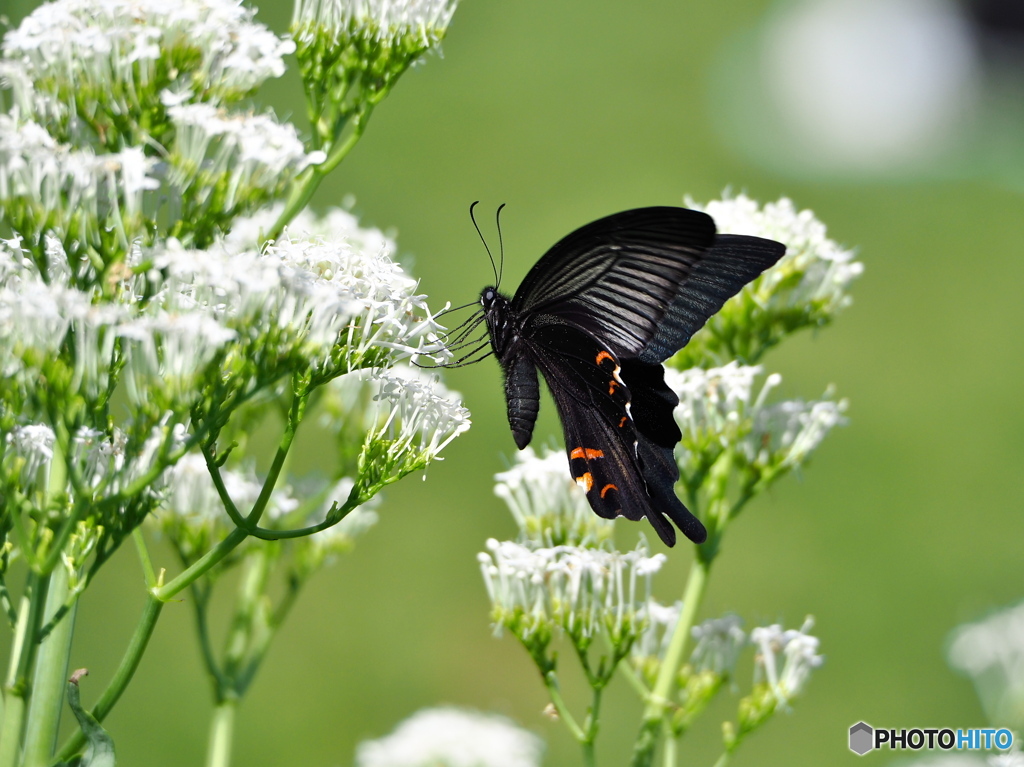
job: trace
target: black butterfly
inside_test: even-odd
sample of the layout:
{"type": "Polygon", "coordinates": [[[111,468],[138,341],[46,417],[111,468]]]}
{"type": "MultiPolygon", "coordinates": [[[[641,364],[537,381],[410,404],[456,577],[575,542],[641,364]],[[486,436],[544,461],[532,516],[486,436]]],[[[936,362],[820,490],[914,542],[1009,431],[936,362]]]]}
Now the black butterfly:
{"type": "Polygon", "coordinates": [[[601,517],[647,518],[667,546],[675,545],[676,533],[666,516],[693,542],[702,543],[708,535],[703,525],[675,496],[674,485],[680,475],[672,452],[682,435],[672,415],[679,398],[665,383],[662,362],[687,344],[693,334],[742,287],[780,259],[786,248],[778,242],[749,236],[717,235],[713,219],[705,213],[676,207],[650,207],[621,212],[587,224],[560,240],[532,268],[510,301],[494,286],[483,289],[480,299],[492,349],[503,369],[509,423],[519,450],[529,445],[539,408],[538,368],[548,383],[562,421],[572,477],[584,488],[591,507],[601,517]]]}

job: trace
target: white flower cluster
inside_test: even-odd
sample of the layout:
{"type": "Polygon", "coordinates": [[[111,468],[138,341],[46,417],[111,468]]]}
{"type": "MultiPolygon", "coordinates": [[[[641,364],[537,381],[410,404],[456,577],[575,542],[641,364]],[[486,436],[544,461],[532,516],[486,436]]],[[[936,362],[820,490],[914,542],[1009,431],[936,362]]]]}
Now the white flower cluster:
{"type": "Polygon", "coordinates": [[[43,4],[5,35],[2,50],[17,103],[30,113],[37,113],[39,93],[23,90],[25,85],[43,83],[56,98],[105,95],[104,110],[123,115],[145,104],[145,91],[153,89],[167,76],[185,78],[175,84],[177,89],[204,93],[204,99],[237,99],[255,90],[265,79],[281,76],[285,69],[283,56],[294,51],[294,42],[276,37],[268,28],[252,21],[254,11],[232,0],[182,0],[170,4],[161,0],[57,0],[43,4]],[[183,60],[191,62],[186,68],[179,65],[183,60]]]}
{"type": "Polygon", "coordinates": [[[549,637],[555,628],[561,628],[574,638],[587,638],[607,634],[615,641],[631,640],[642,632],[646,605],[650,602],[651,579],[667,560],[664,554],[651,555],[643,544],[628,553],[575,546],[535,547],[514,542],[488,539],[487,552],[477,555],[493,609],[493,618],[497,628],[506,627],[525,643],[534,636],[549,637]]]}
{"type": "Polygon", "coordinates": [[[759,648],[755,661],[755,684],[762,681],[769,686],[779,705],[786,706],[802,693],[813,669],[821,666],[824,660],[823,656],[817,654],[819,639],[807,633],[813,626],[813,620],[809,617],[799,630],[785,630],[778,624],[753,629],[750,636],[751,642],[759,648]]]}
{"type": "Polygon", "coordinates": [[[767,405],[768,394],[782,382],[778,374],[767,375],[755,397],[755,382],[763,373],[762,366],[745,366],[732,362],[722,367],[708,369],[692,368],[685,371],[666,369],[666,382],[681,399],[675,415],[683,434],[679,461],[684,477],[695,469],[696,461],[713,459],[722,451],[729,449],[746,464],[762,471],[774,471],[800,467],[819,445],[832,428],[845,422],[846,400],[823,399],[810,402],[796,399],[767,405]]]}
{"type": "Polygon", "coordinates": [[[506,503],[520,531],[522,539],[544,546],[573,545],[596,547],[611,538],[614,523],[593,513],[584,493],[571,476],[568,460],[563,450],[546,448],[541,456],[529,447],[516,453],[511,468],[496,475],[495,494],[506,503]]]}
{"type": "Polygon", "coordinates": [[[356,767],[539,767],[543,751],[543,742],[536,736],[520,728],[504,717],[450,707],[421,710],[400,724],[392,734],[382,738],[361,743],[357,749],[356,767]]]}
{"type": "MultiPolygon", "coordinates": [[[[322,238],[328,241],[344,240],[360,251],[373,254],[382,253],[392,256],[398,252],[395,239],[376,228],[362,226],[357,217],[347,209],[356,203],[351,197],[342,207],[332,207],[320,216],[305,207],[291,222],[286,231],[288,236],[309,239],[322,238]]],[[[236,218],[224,240],[226,249],[233,252],[261,248],[265,242],[265,235],[278,219],[284,207],[284,202],[262,208],[250,216],[236,218]]]]}
{"type": "Polygon", "coordinates": [[[408,35],[418,39],[423,48],[427,48],[443,37],[457,5],[457,0],[296,0],[293,18],[293,30],[304,30],[318,27],[332,31],[337,37],[358,32],[367,35],[386,45],[396,46],[408,35]]]}
{"type": "Polygon", "coordinates": [[[470,427],[469,411],[462,406],[457,393],[447,390],[436,375],[426,375],[406,365],[399,365],[376,375],[380,390],[374,399],[385,408],[385,414],[379,426],[368,435],[368,441],[386,442],[389,462],[404,471],[424,465],[438,458],[440,452],[454,439],[470,427]]]}
{"type": "Polygon", "coordinates": [[[787,197],[760,207],[756,201],[741,194],[708,203],[702,206],[687,198],[687,206],[707,212],[715,221],[718,231],[723,233],[751,235],[775,240],[787,246],[787,253],[779,263],[767,272],[749,288],[757,299],[766,305],[769,300],[789,306],[817,305],[820,312],[830,315],[850,304],[848,292],[851,282],[863,273],[863,264],[853,260],[853,252],[844,249],[827,237],[825,225],[809,210],[798,211],[787,197]],[[799,278],[798,284],[787,293],[779,287],[793,283],[794,276],[799,278]]]}
{"type": "MultiPolygon", "coordinates": [[[[185,441],[185,427],[165,419],[153,427],[138,444],[132,444],[128,434],[114,426],[110,436],[89,427],[80,427],[71,437],[67,464],[75,474],[74,479],[66,478],[67,487],[49,488],[57,437],[49,425],[40,423],[15,425],[4,436],[4,450],[0,451],[2,478],[21,494],[36,501],[39,495],[52,490],[66,491],[73,501],[78,488],[99,497],[112,496],[126,490],[157,467],[161,454],[178,449],[185,441]]],[[[154,498],[161,493],[167,481],[167,472],[145,485],[146,498],[154,498]]],[[[62,467],[55,476],[65,477],[66,471],[62,467]]]]}
{"type": "Polygon", "coordinates": [[[253,12],[230,0],[190,0],[172,5],[151,0],[60,0],[41,6],[5,36],[0,59],[0,83],[13,93],[13,110],[0,121],[0,210],[21,234],[32,241],[51,229],[78,247],[98,246],[108,228],[120,234],[120,248],[127,251],[136,239],[150,237],[156,224],[174,229],[177,237],[206,245],[230,217],[249,210],[278,193],[303,169],[326,159],[322,151],[307,153],[294,127],[269,115],[226,110],[268,78],[284,73],[283,55],[294,50],[294,42],[280,39],[252,19],[253,12]]]}
{"type": "Polygon", "coordinates": [[[377,365],[420,354],[445,354],[437,340],[441,329],[429,311],[424,296],[415,293],[416,283],[384,254],[358,250],[343,240],[304,240],[284,238],[261,251],[232,252],[217,245],[201,252],[169,247],[152,255],[153,269],[138,278],[135,288],[139,297],[150,296],[136,318],[118,328],[118,335],[127,340],[127,380],[134,398],[157,386],[176,398],[189,394],[203,368],[219,353],[228,357],[225,364],[230,368],[232,354],[258,362],[267,374],[281,364],[294,365],[297,359],[306,360],[313,371],[338,373],[368,365],[377,365]]]}
{"type": "Polygon", "coordinates": [[[971,677],[990,722],[1017,727],[1024,726],[1024,603],[993,614],[982,620],[959,627],[952,635],[948,651],[950,665],[971,677]]]}
{"type": "Polygon", "coordinates": [[[203,206],[218,192],[217,205],[224,210],[233,210],[250,195],[279,187],[281,182],[326,159],[322,151],[307,153],[295,127],[289,123],[281,124],[270,114],[251,114],[229,111],[209,103],[177,103],[181,97],[165,91],[162,95],[169,119],[175,130],[175,138],[169,152],[170,170],[167,175],[167,183],[181,195],[191,195],[193,205],[203,206]]]}
{"type": "Polygon", "coordinates": [[[55,227],[65,233],[74,232],[82,236],[96,236],[98,223],[112,218],[112,224],[123,230],[134,231],[138,226],[136,219],[143,212],[145,192],[157,189],[161,184],[154,176],[155,159],[147,157],[139,147],[128,147],[116,152],[98,154],[90,147],[79,149],[58,142],[38,123],[10,114],[0,114],[0,212],[8,211],[14,225],[25,228],[31,235],[45,227],[55,227]],[[20,220],[35,216],[35,221],[20,220]]]}

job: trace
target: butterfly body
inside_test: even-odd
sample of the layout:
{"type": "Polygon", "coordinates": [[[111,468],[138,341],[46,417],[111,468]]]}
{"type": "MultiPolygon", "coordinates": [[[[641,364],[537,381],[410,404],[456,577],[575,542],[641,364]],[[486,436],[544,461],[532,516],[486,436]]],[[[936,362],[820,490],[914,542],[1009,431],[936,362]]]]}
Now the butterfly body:
{"type": "Polygon", "coordinates": [[[662,361],[680,349],[721,304],[785,253],[782,245],[760,238],[716,235],[713,221],[706,214],[681,208],[659,207],[626,211],[592,222],[562,239],[538,261],[510,300],[494,287],[484,288],[480,298],[491,346],[504,372],[508,419],[517,446],[522,450],[531,440],[540,402],[538,370],[549,386],[563,426],[571,474],[584,491],[594,512],[603,517],[647,518],[666,544],[674,545],[676,535],[670,520],[693,542],[705,541],[706,530],[674,494],[678,471],[672,451],[682,435],[671,414],[679,400],[665,382],[662,361]]]}

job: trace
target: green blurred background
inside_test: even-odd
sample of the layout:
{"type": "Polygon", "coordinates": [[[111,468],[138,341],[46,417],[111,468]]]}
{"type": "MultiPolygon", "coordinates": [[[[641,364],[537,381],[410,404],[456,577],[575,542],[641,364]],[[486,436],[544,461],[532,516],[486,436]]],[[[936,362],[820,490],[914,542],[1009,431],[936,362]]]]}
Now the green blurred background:
{"type": "MultiPolygon", "coordinates": [[[[1021,357],[1024,218],[1017,184],[978,132],[914,168],[870,175],[788,168],[741,138],[760,129],[758,118],[736,125],[758,73],[730,52],[748,50],[778,7],[764,0],[722,3],[496,2],[465,1],[455,16],[442,52],[410,72],[376,113],[364,140],[315,198],[321,208],[352,192],[364,223],[397,229],[400,246],[434,305],[470,302],[491,279],[490,267],[465,211],[473,199],[488,213],[505,201],[506,288],[511,290],[546,247],[578,224],[624,208],[717,198],[727,186],[767,202],[784,195],[815,211],[835,240],[857,249],[867,273],[854,287],[855,303],[830,330],[793,338],[768,356],[765,364],[785,376],[785,394],[816,398],[831,381],[850,402],[850,425],[828,437],[802,478],[788,478],[748,510],[726,538],[701,618],[736,610],[750,626],[780,621],[793,628],[813,613],[826,660],[791,715],[780,715],[743,745],[733,765],[852,764],[845,731],[860,719],[882,727],[986,725],[970,683],[946,668],[943,643],[954,625],[1024,597],[1021,357]]],[[[531,662],[512,638],[494,639],[475,556],[488,537],[511,538],[514,524],[491,488],[515,448],[505,420],[498,367],[491,361],[446,375],[473,413],[473,426],[421,480],[415,475],[387,491],[380,522],[345,560],[317,575],[278,638],[237,720],[236,765],[350,765],[358,741],[383,735],[419,707],[448,703],[501,712],[545,737],[548,765],[579,764],[578,749],[560,725],[541,716],[546,697],[531,662]]],[[[168,604],[138,675],[107,723],[117,743],[120,765],[158,767],[202,763],[211,704],[192,629],[190,605],[168,604]]],[[[72,664],[92,670],[83,695],[92,700],[119,660],[143,603],[143,581],[133,552],[126,547],[82,600],[72,664]]],[[[607,695],[598,752],[602,765],[626,764],[641,709],[620,679],[607,695]]],[[[736,697],[725,696],[685,739],[683,764],[711,765],[720,751],[719,721],[734,717],[736,697]]],[[[679,598],[691,552],[680,545],[655,583],[661,601],[679,598]]],[[[266,88],[266,100],[302,125],[304,109],[294,74],[266,88]]],[[[263,9],[257,18],[283,33],[291,12],[284,4],[263,9]]],[[[323,459],[314,435],[307,435],[295,466],[315,467],[323,459]]],[[[559,433],[550,401],[544,401],[538,444],[559,433]]],[[[568,672],[569,700],[582,712],[581,680],[568,672]]],[[[5,11],[15,23],[33,4],[18,1],[5,11]]],[[[618,532],[627,546],[636,538],[631,526],[618,532]]],[[[158,549],[158,560],[173,569],[170,551],[158,549]]],[[[1024,121],[1002,129],[1024,136],[1024,121]]],[[[880,765],[891,755],[874,753],[865,758],[880,765]]]]}

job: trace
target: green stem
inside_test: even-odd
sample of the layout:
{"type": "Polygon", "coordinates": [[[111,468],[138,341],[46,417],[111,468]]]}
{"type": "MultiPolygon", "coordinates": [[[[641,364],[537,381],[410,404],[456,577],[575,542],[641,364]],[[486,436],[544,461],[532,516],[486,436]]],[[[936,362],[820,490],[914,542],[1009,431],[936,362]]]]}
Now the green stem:
{"type": "Polygon", "coordinates": [[[0,767],[16,767],[19,762],[27,704],[30,694],[30,675],[33,669],[38,644],[37,635],[43,617],[49,578],[30,570],[27,577],[23,594],[20,601],[19,614],[11,647],[10,664],[4,690],[4,718],[0,736],[0,767]]]}
{"type": "Polygon", "coordinates": [[[561,695],[557,677],[554,671],[550,671],[543,675],[543,679],[548,691],[552,702],[560,718],[570,731],[573,736],[578,742],[583,743],[586,739],[586,735],[582,729],[575,720],[561,695]]]}
{"type": "Polygon", "coordinates": [[[247,537],[247,532],[240,528],[236,528],[204,555],[176,577],[168,582],[151,590],[151,595],[162,602],[169,600],[200,578],[215,566],[247,537]]]}
{"type": "Polygon", "coordinates": [[[582,743],[584,764],[588,767],[594,767],[596,763],[595,745],[599,727],[599,717],[603,686],[593,687],[592,705],[585,721],[584,739],[582,743]]]}
{"type": "MultiPolygon", "coordinates": [[[[29,703],[23,762],[26,767],[44,767],[50,762],[56,743],[68,672],[69,656],[77,609],[77,601],[42,642],[38,651],[32,693],[29,703]]],[[[68,573],[66,567],[60,566],[52,573],[47,596],[46,613],[48,621],[61,608],[69,592],[68,573]]]]}
{"type": "Polygon", "coordinates": [[[671,733],[668,733],[663,750],[663,767],[675,767],[677,758],[678,743],[671,733]]]}
{"type": "Polygon", "coordinates": [[[228,767],[230,763],[231,751],[237,701],[230,698],[219,703],[214,710],[211,727],[206,763],[206,767],[228,767]]]}
{"type": "MultiPolygon", "coordinates": [[[[165,601],[160,599],[151,592],[147,599],[144,609],[121,663],[103,694],[99,698],[90,712],[97,721],[102,721],[109,713],[126,688],[136,671],[150,639],[165,601]]],[[[57,761],[67,761],[85,745],[86,738],[80,730],[74,733],[64,745],[58,754],[57,761]]]]}
{"type": "Polygon", "coordinates": [[[682,611],[676,625],[645,710],[641,730],[634,748],[633,767],[648,767],[652,764],[654,752],[658,739],[661,722],[671,704],[670,698],[684,655],[694,621],[705,592],[711,562],[697,556],[692,563],[683,598],[682,611]]]}
{"type": "Polygon", "coordinates": [[[137,553],[141,564],[146,585],[150,589],[154,588],[157,584],[156,576],[144,537],[140,527],[136,527],[132,533],[133,540],[136,546],[137,553]]]}
{"type": "Polygon", "coordinates": [[[727,751],[721,754],[719,758],[715,763],[714,767],[727,767],[730,759],[730,753],[727,751]]]}
{"type": "Polygon", "coordinates": [[[3,723],[0,732],[0,764],[11,767],[17,765],[20,749],[20,733],[24,719],[25,707],[25,701],[23,697],[7,696],[5,702],[3,723]]]}
{"type": "Polygon", "coordinates": [[[193,583],[191,587],[196,624],[203,661],[213,685],[215,701],[220,702],[223,697],[222,691],[227,688],[227,684],[218,664],[212,647],[207,616],[209,601],[209,581],[205,584],[193,583]]]}

